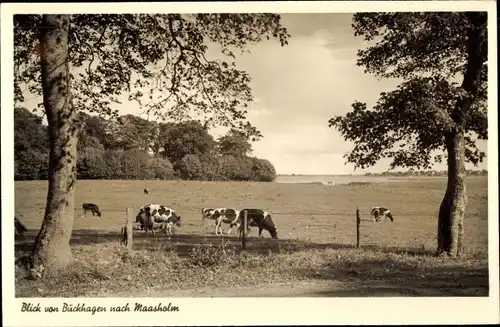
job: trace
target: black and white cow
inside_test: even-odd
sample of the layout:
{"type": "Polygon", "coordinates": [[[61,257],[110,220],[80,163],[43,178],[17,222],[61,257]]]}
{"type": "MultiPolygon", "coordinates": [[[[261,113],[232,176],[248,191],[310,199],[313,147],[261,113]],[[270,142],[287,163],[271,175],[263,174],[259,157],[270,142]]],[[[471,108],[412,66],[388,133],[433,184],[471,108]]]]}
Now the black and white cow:
{"type": "Polygon", "coordinates": [[[237,219],[239,215],[239,210],[232,208],[216,208],[214,214],[215,220],[216,236],[217,234],[217,230],[219,231],[221,235],[223,234],[222,227],[222,223],[225,223],[230,225],[230,227],[228,231],[228,236],[231,232],[234,226],[238,227],[239,226],[237,220],[237,219]]]}
{"type": "Polygon", "coordinates": [[[202,208],[201,212],[202,218],[202,228],[204,225],[205,219],[209,219],[211,223],[216,224],[214,219],[213,216],[215,212],[215,209],[213,208],[202,208]]]}
{"type": "Polygon", "coordinates": [[[181,217],[176,214],[174,210],[163,205],[155,204],[150,204],[140,208],[139,212],[136,217],[136,223],[139,223],[142,230],[145,230],[145,234],[149,230],[151,230],[154,236],[155,233],[155,229],[160,229],[169,234],[172,234],[172,230],[173,224],[181,228],[181,217]]]}
{"type": "Polygon", "coordinates": [[[247,216],[248,230],[251,227],[259,227],[259,237],[262,237],[262,231],[267,230],[270,234],[273,239],[278,239],[277,228],[272,219],[269,213],[261,209],[242,209],[239,213],[238,217],[236,222],[233,222],[238,225],[239,238],[241,238],[243,231],[244,213],[247,212],[247,216]]]}
{"type": "Polygon", "coordinates": [[[23,223],[16,217],[14,217],[15,233],[17,235],[23,235],[27,230],[27,229],[23,223]]]}
{"type": "Polygon", "coordinates": [[[149,194],[149,191],[146,187],[144,190],[144,194],[149,194]]]}
{"type": "Polygon", "coordinates": [[[90,203],[83,203],[82,207],[85,215],[86,215],[88,211],[92,212],[92,216],[98,215],[96,216],[101,217],[101,212],[99,208],[96,204],[90,203]]]}
{"type": "Polygon", "coordinates": [[[231,208],[218,208],[214,209],[210,208],[202,208],[202,226],[205,219],[209,219],[215,222],[215,234],[218,235],[219,234],[223,235],[222,227],[222,223],[230,224],[230,228],[228,232],[228,236],[230,234],[234,226],[240,226],[237,224],[237,220],[239,213],[238,209],[231,208]]]}
{"type": "Polygon", "coordinates": [[[394,219],[389,209],[381,207],[373,207],[371,210],[371,214],[373,217],[375,222],[377,222],[381,220],[382,218],[383,217],[386,221],[388,217],[393,223],[394,219]]]}

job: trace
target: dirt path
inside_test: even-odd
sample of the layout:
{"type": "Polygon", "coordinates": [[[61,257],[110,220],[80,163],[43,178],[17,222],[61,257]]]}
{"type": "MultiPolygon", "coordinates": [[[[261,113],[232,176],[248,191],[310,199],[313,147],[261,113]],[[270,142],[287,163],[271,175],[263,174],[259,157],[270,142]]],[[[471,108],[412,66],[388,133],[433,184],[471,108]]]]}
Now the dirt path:
{"type": "MultiPolygon", "coordinates": [[[[387,297],[412,296],[445,296],[450,295],[447,290],[442,289],[414,288],[409,288],[393,285],[364,285],[360,283],[345,283],[334,281],[316,281],[312,282],[281,283],[259,286],[239,286],[219,288],[211,288],[207,287],[194,289],[178,290],[151,291],[137,290],[137,293],[133,291],[128,291],[127,294],[119,294],[113,295],[119,297],[128,297],[132,294],[138,297],[364,297],[368,296],[387,297]]],[[[468,289],[467,293],[472,296],[477,290],[468,289]]]]}

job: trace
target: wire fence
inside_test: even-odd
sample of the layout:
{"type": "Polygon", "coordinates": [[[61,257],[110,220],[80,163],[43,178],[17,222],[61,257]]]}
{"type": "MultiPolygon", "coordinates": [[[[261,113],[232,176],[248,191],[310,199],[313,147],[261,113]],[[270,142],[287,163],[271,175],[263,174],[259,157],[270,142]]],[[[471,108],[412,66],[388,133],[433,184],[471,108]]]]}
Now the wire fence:
{"type": "MultiPolygon", "coordinates": [[[[359,248],[368,247],[389,248],[417,248],[424,249],[433,245],[435,238],[434,220],[426,225],[422,225],[421,221],[411,217],[421,217],[424,213],[413,212],[405,214],[405,225],[392,222],[383,217],[377,223],[371,215],[365,214],[363,220],[358,207],[349,212],[307,212],[303,211],[277,212],[272,212],[271,216],[276,224],[279,231],[279,242],[293,248],[301,246],[306,247],[354,247],[359,248]],[[329,216],[333,219],[324,219],[329,216]]],[[[219,242],[217,237],[207,238],[201,232],[200,235],[192,235],[188,238],[175,235],[168,236],[168,241],[177,244],[195,246],[200,246],[219,242]]],[[[260,250],[266,251],[266,245],[270,248],[275,247],[271,243],[254,238],[249,238],[245,228],[241,228],[242,234],[235,233],[239,238],[233,236],[229,242],[234,245],[239,243],[242,250],[254,247],[255,243],[265,248],[260,250]]],[[[126,226],[121,229],[120,242],[132,250],[133,216],[129,210],[127,215],[126,226]]],[[[191,221],[190,225],[197,225],[191,221]]]]}

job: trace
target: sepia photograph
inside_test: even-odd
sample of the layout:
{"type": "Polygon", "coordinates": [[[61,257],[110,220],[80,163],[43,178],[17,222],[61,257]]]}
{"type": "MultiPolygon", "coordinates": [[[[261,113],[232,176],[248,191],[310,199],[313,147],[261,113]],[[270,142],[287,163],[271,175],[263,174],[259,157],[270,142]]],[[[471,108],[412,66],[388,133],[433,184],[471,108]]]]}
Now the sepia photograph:
{"type": "MultiPolygon", "coordinates": [[[[313,303],[334,298],[345,306],[348,298],[372,299],[365,306],[387,299],[396,303],[408,299],[478,299],[489,305],[456,304],[454,308],[482,308],[484,323],[498,318],[498,177],[496,13],[494,1],[416,1],[406,7],[404,1],[377,2],[279,2],[271,3],[191,3],[44,4],[2,5],[2,248],[3,294],[14,300],[10,314],[11,325],[28,325],[18,315],[31,317],[30,327],[39,319],[67,318],[64,324],[87,325],[77,317],[122,317],[124,322],[136,323],[148,314],[172,325],[182,317],[196,319],[203,305],[211,317],[205,323],[235,324],[302,323],[306,318],[289,321],[285,317],[292,308],[272,305],[321,297],[302,308],[316,308],[313,303]],[[249,317],[249,307],[262,307],[264,315],[279,309],[281,317],[249,317]],[[216,319],[234,306],[233,316],[216,319]],[[14,215],[14,237],[9,226],[14,215]]],[[[321,302],[317,312],[327,312],[328,302],[321,302]]],[[[351,315],[362,310],[351,306],[351,315]]]]}

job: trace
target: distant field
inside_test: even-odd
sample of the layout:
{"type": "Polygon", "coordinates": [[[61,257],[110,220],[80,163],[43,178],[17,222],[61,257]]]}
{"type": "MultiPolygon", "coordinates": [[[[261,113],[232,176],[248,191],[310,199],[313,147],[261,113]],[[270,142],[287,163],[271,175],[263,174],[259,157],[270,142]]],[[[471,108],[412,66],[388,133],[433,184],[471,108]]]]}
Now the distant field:
{"type": "MultiPolygon", "coordinates": [[[[74,261],[66,270],[40,281],[26,280],[26,270],[16,267],[16,296],[27,297],[110,296],[114,297],[211,296],[488,296],[487,225],[487,177],[469,177],[467,181],[469,199],[465,223],[465,256],[459,260],[433,256],[436,246],[437,211],[445,189],[445,178],[431,178],[414,178],[370,184],[370,179],[342,185],[328,186],[313,180],[304,184],[276,183],[158,181],[77,181],[74,230],[71,241],[74,261]],[[265,239],[259,240],[255,228],[250,234],[246,251],[240,253],[240,243],[234,234],[228,237],[213,236],[213,227],[201,227],[201,207],[258,207],[269,211],[278,227],[279,242],[274,242],[265,231],[265,239]],[[172,206],[182,216],[183,224],[172,238],[159,233],[154,236],[135,231],[134,236],[134,251],[131,255],[118,245],[119,230],[125,223],[125,208],[130,207],[136,212],[140,206],[154,202],[172,206]],[[371,206],[387,206],[394,212],[395,222],[373,223],[369,214],[371,206]],[[82,202],[96,202],[104,212],[102,218],[82,217],[82,202]],[[361,250],[356,249],[355,214],[358,205],[361,213],[361,250]],[[142,193],[146,186],[150,191],[149,196],[142,193]],[[145,274],[156,277],[152,279],[144,279],[145,274]]],[[[47,182],[15,182],[16,213],[30,229],[23,237],[16,237],[16,258],[28,252],[42,222],[46,195],[47,182]]]]}
{"type": "MultiPolygon", "coordinates": [[[[74,229],[77,236],[79,230],[118,232],[125,222],[125,208],[130,207],[136,213],[140,206],[150,203],[160,203],[173,207],[182,217],[184,225],[175,232],[184,235],[209,235],[213,233],[213,227],[200,228],[201,223],[200,208],[208,207],[262,208],[270,212],[278,226],[279,238],[341,245],[355,245],[355,212],[358,205],[362,220],[361,245],[377,245],[383,247],[400,247],[433,250],[436,245],[437,212],[445,189],[445,178],[430,178],[411,178],[405,181],[390,182],[362,185],[337,185],[273,183],[234,182],[161,181],[78,181],[77,185],[74,229]],[[391,209],[395,217],[395,223],[373,223],[368,213],[372,206],[385,206],[391,209]],[[102,218],[82,217],[81,205],[85,202],[92,202],[99,205],[103,213],[102,218]],[[150,191],[149,196],[142,193],[146,186],[150,191]]],[[[467,184],[469,199],[465,221],[465,236],[466,252],[487,254],[487,177],[468,177],[467,184]]],[[[15,183],[15,199],[16,211],[28,228],[38,230],[43,218],[47,186],[47,181],[24,181],[15,183]]],[[[250,236],[257,236],[255,229],[250,236]]],[[[265,238],[270,236],[264,231],[265,238]]]]}

